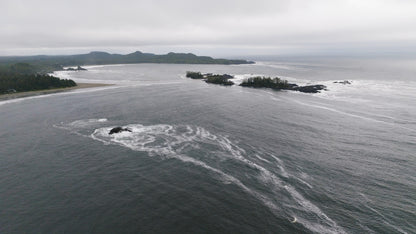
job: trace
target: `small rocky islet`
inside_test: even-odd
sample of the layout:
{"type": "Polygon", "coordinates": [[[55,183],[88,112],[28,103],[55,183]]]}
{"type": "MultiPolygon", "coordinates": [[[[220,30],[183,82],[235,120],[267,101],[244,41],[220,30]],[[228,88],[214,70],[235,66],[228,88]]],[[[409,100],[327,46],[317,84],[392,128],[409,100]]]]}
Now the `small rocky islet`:
{"type": "Polygon", "coordinates": [[[88,70],[78,65],[76,68],[69,67],[69,68],[63,70],[68,71],[84,71],[88,70]]]}
{"type": "Polygon", "coordinates": [[[115,127],[110,130],[108,134],[111,135],[116,133],[127,132],[132,132],[132,130],[128,128],[124,128],[119,126],[117,127],[115,127]]]}
{"type": "MultiPolygon", "coordinates": [[[[274,90],[288,90],[297,91],[305,93],[318,93],[322,90],[325,90],[327,87],[321,84],[312,85],[300,86],[296,84],[290,83],[289,84],[287,80],[283,80],[277,77],[274,78],[257,76],[245,79],[239,86],[257,88],[270,88],[274,90]]],[[[200,72],[196,72],[188,71],[185,76],[192,79],[199,79],[203,80],[208,83],[218,84],[228,86],[234,85],[234,82],[229,80],[235,78],[228,74],[221,74],[223,75],[208,73],[204,74],[200,72]]],[[[346,84],[350,84],[350,81],[343,81],[339,83],[346,84]]]]}

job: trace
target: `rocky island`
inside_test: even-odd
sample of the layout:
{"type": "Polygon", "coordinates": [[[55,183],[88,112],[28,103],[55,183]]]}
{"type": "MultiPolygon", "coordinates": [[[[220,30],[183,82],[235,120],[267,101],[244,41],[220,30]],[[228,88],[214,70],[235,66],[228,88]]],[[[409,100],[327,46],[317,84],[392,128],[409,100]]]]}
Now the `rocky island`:
{"type": "Polygon", "coordinates": [[[203,74],[199,72],[194,72],[188,71],[187,70],[186,77],[193,79],[201,79],[208,83],[223,85],[228,86],[234,85],[234,82],[230,81],[229,79],[233,79],[234,77],[230,75],[226,74],[221,74],[223,75],[209,73],[205,74],[203,74]]]}
{"type": "MultiPolygon", "coordinates": [[[[287,80],[283,80],[277,77],[276,78],[256,76],[258,77],[253,77],[245,79],[239,86],[245,87],[260,88],[270,88],[274,90],[288,90],[297,91],[305,93],[318,93],[322,90],[326,89],[326,85],[319,85],[321,84],[314,85],[300,86],[296,84],[290,83],[289,84],[287,80]]],[[[217,74],[215,75],[211,73],[203,74],[201,72],[197,72],[187,71],[186,77],[193,79],[199,79],[203,80],[207,83],[219,84],[223,85],[227,85],[229,86],[235,83],[229,80],[235,78],[230,75],[226,74],[220,75],[217,74]]]]}
{"type": "Polygon", "coordinates": [[[71,67],[63,70],[70,71],[85,71],[88,69],[82,68],[82,67],[78,65],[76,68],[73,68],[71,67]]]}
{"type": "Polygon", "coordinates": [[[336,81],[332,83],[336,83],[346,85],[352,84],[352,81],[345,80],[343,81],[336,81]]]}
{"type": "Polygon", "coordinates": [[[326,89],[326,86],[322,85],[315,85],[299,86],[296,84],[290,83],[289,84],[287,80],[283,80],[277,77],[273,78],[267,77],[252,77],[254,78],[249,78],[243,81],[243,82],[239,85],[244,87],[263,88],[270,88],[276,90],[289,90],[302,92],[307,93],[317,93],[321,91],[322,90],[326,89]]]}
{"type": "Polygon", "coordinates": [[[123,132],[132,132],[132,130],[128,128],[123,128],[119,126],[117,127],[115,127],[110,130],[108,134],[110,135],[123,132]]]}

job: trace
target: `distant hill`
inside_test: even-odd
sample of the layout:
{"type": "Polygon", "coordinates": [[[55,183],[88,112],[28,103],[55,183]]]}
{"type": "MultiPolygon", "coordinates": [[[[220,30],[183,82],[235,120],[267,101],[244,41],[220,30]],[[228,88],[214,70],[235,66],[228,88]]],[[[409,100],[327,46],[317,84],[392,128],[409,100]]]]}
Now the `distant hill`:
{"type": "Polygon", "coordinates": [[[33,56],[10,56],[0,57],[0,65],[9,65],[17,63],[27,63],[40,68],[40,72],[45,71],[60,70],[64,66],[89,65],[120,64],[143,63],[158,63],[181,64],[223,64],[227,65],[236,64],[251,64],[251,61],[241,60],[216,59],[206,56],[198,56],[191,53],[170,53],[162,55],[158,55],[150,53],[143,53],[139,51],[125,55],[94,51],[87,54],[54,56],[41,55],[33,56]]]}

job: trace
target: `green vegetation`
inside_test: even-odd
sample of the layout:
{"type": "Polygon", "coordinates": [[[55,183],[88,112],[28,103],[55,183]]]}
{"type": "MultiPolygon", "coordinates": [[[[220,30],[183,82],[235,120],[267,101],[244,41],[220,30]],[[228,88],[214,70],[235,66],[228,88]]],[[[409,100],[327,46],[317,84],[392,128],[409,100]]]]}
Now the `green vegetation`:
{"type": "MultiPolygon", "coordinates": [[[[14,56],[0,57],[0,93],[28,91],[75,86],[75,82],[71,80],[62,80],[46,74],[59,70],[77,71],[86,70],[79,65],[125,64],[138,63],[163,63],[186,64],[248,64],[253,62],[242,60],[215,59],[207,56],[199,56],[189,53],[170,53],[163,55],[159,55],[137,51],[128,55],[115,54],[111,54],[104,52],[91,52],[87,54],[58,56],[47,56],[43,55],[35,56],[14,56]],[[77,68],[64,69],[65,66],[77,66],[77,68]]],[[[207,82],[228,85],[233,83],[225,79],[221,79],[215,76],[207,79],[207,82]]],[[[186,76],[196,79],[201,79],[205,77],[200,73],[189,72],[186,76]]]]}
{"type": "Polygon", "coordinates": [[[47,75],[29,74],[10,74],[0,73],[0,93],[20,92],[57,88],[72,87],[77,85],[73,80],[61,79],[51,76],[47,75]]]}
{"type": "MultiPolygon", "coordinates": [[[[299,86],[296,84],[290,83],[289,84],[287,80],[283,80],[277,77],[273,78],[256,76],[258,77],[252,77],[244,80],[240,85],[244,87],[263,88],[270,88],[276,90],[288,90],[297,91],[305,93],[318,93],[322,90],[326,90],[326,86],[322,85],[315,85],[299,86]]],[[[227,74],[219,75],[213,75],[212,73],[202,74],[199,72],[192,72],[188,71],[186,76],[193,79],[201,79],[205,80],[205,82],[209,83],[225,85],[233,85],[234,83],[228,79],[231,79],[235,77],[227,74]]]]}
{"type": "Polygon", "coordinates": [[[217,84],[229,86],[235,84],[231,81],[228,80],[234,78],[233,76],[226,74],[221,75],[217,74],[207,73],[208,74],[203,74],[200,72],[195,72],[187,71],[186,73],[186,77],[193,79],[202,79],[207,83],[217,84]]]}
{"type": "Polygon", "coordinates": [[[30,61],[8,60],[4,59],[7,57],[0,57],[0,72],[9,72],[23,74],[45,74],[50,73],[54,71],[63,70],[63,67],[60,65],[52,63],[48,63],[40,61],[30,61]]]}
{"type": "Polygon", "coordinates": [[[253,77],[245,80],[239,85],[242,86],[246,87],[263,88],[282,89],[288,89],[292,86],[286,81],[288,80],[282,80],[278,77],[274,78],[266,77],[253,77]]]}
{"type": "Polygon", "coordinates": [[[8,66],[4,66],[0,67],[0,94],[9,93],[29,91],[41,90],[48,89],[57,88],[72,87],[77,85],[73,80],[61,79],[48,75],[40,73],[38,67],[25,63],[19,63],[8,66]]]}
{"type": "Polygon", "coordinates": [[[255,62],[243,60],[216,59],[206,56],[199,56],[189,53],[170,53],[163,55],[158,55],[150,53],[144,53],[137,51],[128,55],[115,54],[111,54],[104,52],[91,52],[87,54],[56,56],[47,56],[43,55],[33,56],[14,56],[0,57],[0,66],[3,65],[9,66],[18,63],[25,63],[30,64],[35,67],[37,72],[46,73],[58,70],[63,70],[64,66],[96,65],[113,64],[151,63],[187,64],[223,64],[227,65],[232,64],[250,64],[255,62]]]}
{"type": "Polygon", "coordinates": [[[245,80],[239,85],[242,86],[246,87],[263,88],[271,88],[277,90],[283,90],[281,89],[288,90],[297,91],[305,93],[318,93],[322,90],[326,90],[326,86],[317,84],[317,85],[298,86],[297,84],[288,83],[286,80],[282,80],[278,77],[274,78],[266,77],[253,77],[245,80]]]}
{"type": "Polygon", "coordinates": [[[187,71],[186,73],[186,77],[194,79],[202,79],[204,78],[203,74],[200,73],[202,72],[197,72],[187,71]]]}
{"type": "MultiPolygon", "coordinates": [[[[104,52],[91,52],[87,54],[58,56],[47,56],[43,55],[35,56],[14,56],[0,57],[0,94],[12,92],[32,91],[36,90],[76,86],[75,82],[71,80],[63,80],[46,74],[59,70],[77,71],[86,70],[79,65],[125,64],[138,63],[163,63],[186,64],[249,64],[254,62],[243,60],[216,59],[206,56],[199,56],[189,53],[170,53],[163,55],[159,55],[137,51],[128,55],[115,54],[111,54],[104,52]],[[77,66],[77,68],[64,69],[65,66],[77,66]]],[[[227,85],[232,85],[233,83],[227,80],[231,77],[223,75],[202,74],[199,72],[187,72],[187,77],[195,79],[205,79],[207,83],[211,83],[227,85]]]]}
{"type": "Polygon", "coordinates": [[[233,82],[228,80],[228,79],[233,78],[232,76],[225,74],[223,75],[211,75],[207,76],[205,82],[208,83],[218,84],[225,85],[229,86],[234,84],[233,82]]]}

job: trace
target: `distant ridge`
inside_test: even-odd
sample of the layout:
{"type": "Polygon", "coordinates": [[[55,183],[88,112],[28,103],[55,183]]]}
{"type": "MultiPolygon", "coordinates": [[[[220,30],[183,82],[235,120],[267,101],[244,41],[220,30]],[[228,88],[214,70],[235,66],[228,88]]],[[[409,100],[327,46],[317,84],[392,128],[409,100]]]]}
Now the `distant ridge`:
{"type": "Polygon", "coordinates": [[[139,51],[124,55],[120,54],[111,54],[106,52],[94,51],[87,54],[69,55],[47,56],[49,55],[25,56],[10,56],[0,57],[0,63],[4,64],[21,63],[27,63],[40,65],[59,66],[91,65],[118,64],[145,63],[158,63],[181,64],[223,64],[227,65],[236,64],[250,64],[255,62],[243,60],[216,59],[206,56],[200,56],[190,53],[175,53],[171,52],[163,55],[158,55],[150,53],[143,53],[139,51]]]}

